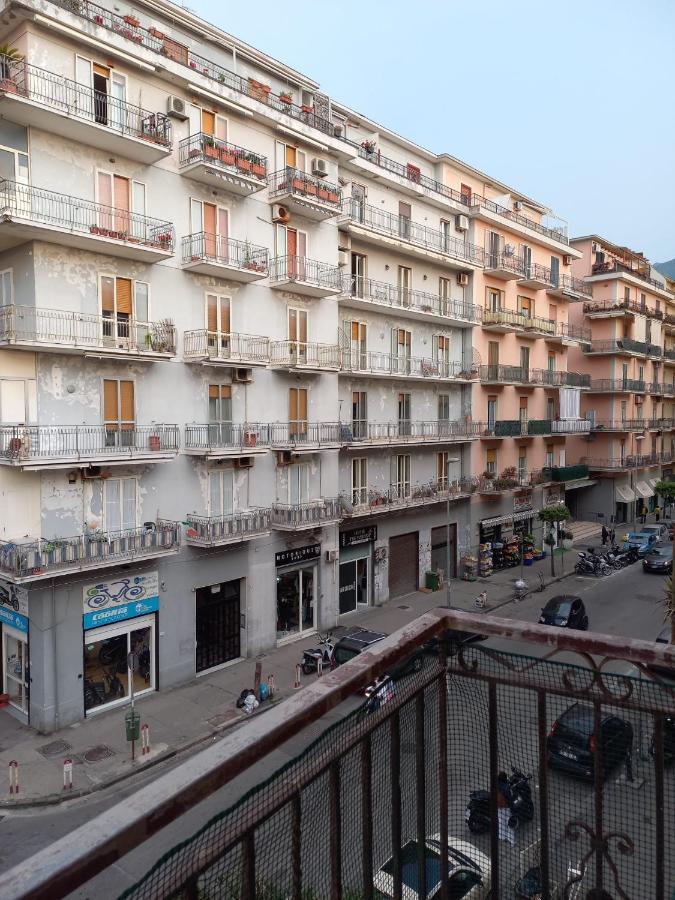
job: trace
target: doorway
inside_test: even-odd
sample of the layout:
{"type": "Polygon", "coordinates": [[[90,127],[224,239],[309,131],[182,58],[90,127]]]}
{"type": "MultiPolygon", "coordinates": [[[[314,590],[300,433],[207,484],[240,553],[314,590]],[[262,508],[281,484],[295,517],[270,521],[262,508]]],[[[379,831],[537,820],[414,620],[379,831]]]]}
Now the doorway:
{"type": "Polygon", "coordinates": [[[448,573],[448,527],[444,525],[432,528],[431,531],[431,570],[435,572],[442,570],[445,574],[445,578],[451,577],[452,578],[456,577],[456,543],[457,527],[456,523],[450,523],[449,528],[449,551],[450,567],[448,573]]]}
{"type": "Polygon", "coordinates": [[[353,612],[367,607],[369,600],[369,555],[356,559],[340,563],[339,582],[339,615],[353,612]]]}
{"type": "Polygon", "coordinates": [[[3,623],[0,629],[2,633],[2,657],[3,661],[2,672],[2,691],[7,694],[9,704],[23,714],[28,715],[29,683],[27,635],[18,630],[3,623]]]}
{"type": "Polygon", "coordinates": [[[196,634],[196,673],[202,673],[213,669],[241,657],[241,584],[239,579],[196,589],[196,610],[195,614],[196,634]]]}

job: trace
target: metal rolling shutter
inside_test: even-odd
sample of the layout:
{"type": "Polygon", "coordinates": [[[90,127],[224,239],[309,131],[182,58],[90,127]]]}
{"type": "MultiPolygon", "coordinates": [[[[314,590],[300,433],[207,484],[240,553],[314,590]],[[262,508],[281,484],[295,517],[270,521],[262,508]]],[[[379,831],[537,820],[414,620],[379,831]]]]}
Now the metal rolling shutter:
{"type": "Polygon", "coordinates": [[[389,591],[390,597],[398,597],[418,590],[419,585],[418,572],[419,563],[418,558],[418,532],[411,533],[390,538],[389,543],[389,591]]]}

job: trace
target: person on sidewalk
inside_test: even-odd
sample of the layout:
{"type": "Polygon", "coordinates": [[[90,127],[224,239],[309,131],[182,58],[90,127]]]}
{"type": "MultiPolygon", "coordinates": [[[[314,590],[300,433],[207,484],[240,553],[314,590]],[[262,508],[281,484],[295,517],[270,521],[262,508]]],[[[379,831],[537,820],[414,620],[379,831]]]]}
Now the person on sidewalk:
{"type": "Polygon", "coordinates": [[[508,840],[511,846],[515,846],[515,830],[510,826],[512,797],[508,777],[505,772],[499,771],[497,778],[498,833],[499,840],[508,840]]]}
{"type": "Polygon", "coordinates": [[[646,520],[647,513],[647,509],[645,505],[643,504],[641,509],[641,513],[640,515],[642,524],[645,524],[646,520]]]}
{"type": "Polygon", "coordinates": [[[611,527],[609,531],[609,538],[610,546],[613,547],[615,546],[615,528],[611,527]]]}
{"type": "Polygon", "coordinates": [[[608,537],[609,537],[609,533],[607,528],[605,524],[603,524],[601,532],[602,544],[604,547],[607,543],[608,537]]]}
{"type": "Polygon", "coordinates": [[[660,507],[657,504],[654,510],[655,516],[655,521],[658,523],[660,519],[661,511],[660,507]]]}

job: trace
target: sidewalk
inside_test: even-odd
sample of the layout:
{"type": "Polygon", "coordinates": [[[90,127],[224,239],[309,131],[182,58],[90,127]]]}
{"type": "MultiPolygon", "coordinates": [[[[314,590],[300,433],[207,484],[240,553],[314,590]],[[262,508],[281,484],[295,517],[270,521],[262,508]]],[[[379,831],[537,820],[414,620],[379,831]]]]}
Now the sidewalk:
{"type": "MultiPolygon", "coordinates": [[[[56,803],[109,786],[144,768],[211,741],[226,729],[249,718],[234,706],[243,688],[253,687],[256,662],[261,660],[263,680],[272,674],[275,682],[274,704],[294,692],[295,667],[304,649],[316,645],[316,634],[306,639],[274,649],[258,658],[246,659],[182,686],[153,693],[137,701],[136,707],[150,731],[151,753],[142,757],[138,744],[136,763],[130,761],[130,745],[125,740],[124,716],[128,706],[102,713],[46,736],[20,724],[7,713],[0,713],[0,807],[37,806],[56,803]],[[8,765],[12,759],[19,762],[20,790],[18,797],[9,795],[8,765]],[[63,791],[63,763],[66,758],[73,760],[73,789],[63,791]]],[[[439,592],[417,592],[356,614],[333,632],[336,637],[355,626],[366,626],[391,634],[431,608],[447,605],[447,594],[444,586],[439,592]]],[[[487,590],[489,612],[509,603],[513,597],[513,583],[520,575],[520,567],[494,573],[491,577],[473,582],[454,580],[450,583],[450,603],[456,609],[474,610],[474,599],[481,590],[487,590]]],[[[549,557],[522,570],[529,587],[539,587],[538,572],[550,583],[550,561],[549,557]]],[[[564,554],[565,577],[573,571],[574,551],[564,554]]],[[[562,576],[561,558],[556,555],[556,582],[562,576]]],[[[253,715],[262,715],[272,704],[266,701],[253,715]]],[[[301,676],[305,685],[317,676],[301,676]]]]}

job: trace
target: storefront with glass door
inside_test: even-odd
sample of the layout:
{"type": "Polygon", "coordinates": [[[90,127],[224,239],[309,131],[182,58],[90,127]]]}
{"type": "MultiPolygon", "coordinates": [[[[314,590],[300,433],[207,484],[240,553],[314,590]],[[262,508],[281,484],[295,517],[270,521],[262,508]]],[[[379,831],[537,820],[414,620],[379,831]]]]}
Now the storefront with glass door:
{"type": "Polygon", "coordinates": [[[377,525],[349,529],[340,533],[339,540],[340,553],[339,562],[339,614],[343,615],[364,609],[372,603],[372,568],[373,546],[377,538],[377,525]]]}
{"type": "Polygon", "coordinates": [[[29,714],[29,626],[27,592],[3,581],[0,585],[0,633],[2,649],[2,693],[7,695],[8,706],[27,722],[29,714]]]}
{"type": "Polygon", "coordinates": [[[282,642],[293,639],[316,629],[316,599],[318,595],[318,564],[321,552],[321,544],[314,544],[303,547],[281,551],[275,554],[276,578],[276,597],[277,641],[282,642]]]}

